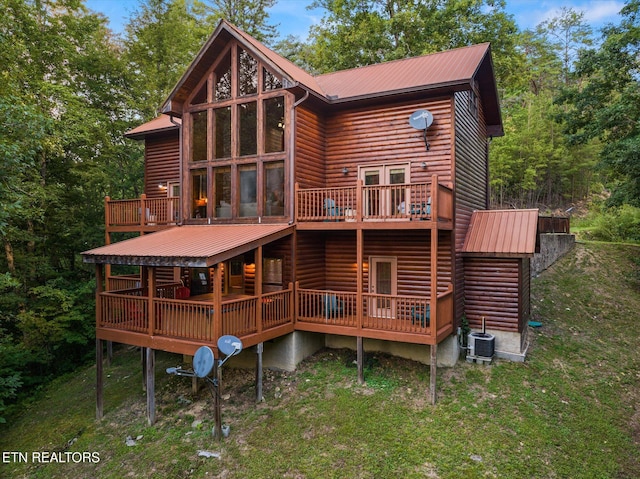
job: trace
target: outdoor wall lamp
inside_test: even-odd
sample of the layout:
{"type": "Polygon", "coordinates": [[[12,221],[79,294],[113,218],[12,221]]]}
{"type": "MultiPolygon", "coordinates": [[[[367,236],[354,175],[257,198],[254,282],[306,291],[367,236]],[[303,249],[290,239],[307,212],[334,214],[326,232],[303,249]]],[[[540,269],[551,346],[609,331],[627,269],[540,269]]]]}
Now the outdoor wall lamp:
{"type": "Polygon", "coordinates": [[[348,174],[349,171],[347,167],[345,167],[342,169],[342,173],[345,175],[348,174]]]}

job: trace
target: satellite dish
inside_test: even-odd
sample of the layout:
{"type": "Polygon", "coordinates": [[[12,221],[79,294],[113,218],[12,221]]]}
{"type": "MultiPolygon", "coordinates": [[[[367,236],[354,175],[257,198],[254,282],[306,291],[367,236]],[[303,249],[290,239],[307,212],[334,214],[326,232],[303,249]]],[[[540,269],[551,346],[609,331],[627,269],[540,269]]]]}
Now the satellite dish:
{"type": "Polygon", "coordinates": [[[433,121],[433,117],[432,113],[425,109],[421,109],[423,110],[418,110],[411,114],[409,118],[409,124],[414,128],[420,130],[425,130],[431,125],[433,121]]]}
{"type": "Polygon", "coordinates": [[[220,337],[217,343],[218,349],[220,352],[226,356],[232,356],[241,352],[242,350],[242,343],[240,339],[234,336],[230,335],[226,335],[221,337],[220,337]]]}
{"type": "Polygon", "coordinates": [[[195,353],[193,360],[194,374],[195,372],[196,377],[202,378],[207,377],[210,373],[213,367],[215,358],[212,350],[207,346],[201,346],[195,353]]]}

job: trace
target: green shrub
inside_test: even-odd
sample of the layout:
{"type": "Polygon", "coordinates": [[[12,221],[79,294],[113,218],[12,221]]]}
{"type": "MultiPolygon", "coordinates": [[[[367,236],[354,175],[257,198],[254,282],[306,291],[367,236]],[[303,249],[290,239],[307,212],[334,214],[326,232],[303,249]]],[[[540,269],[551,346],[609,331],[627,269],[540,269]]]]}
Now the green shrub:
{"type": "Polygon", "coordinates": [[[628,205],[623,205],[619,207],[602,210],[593,220],[592,226],[588,235],[589,239],[614,242],[621,242],[625,241],[640,242],[640,208],[635,207],[628,205]]]}

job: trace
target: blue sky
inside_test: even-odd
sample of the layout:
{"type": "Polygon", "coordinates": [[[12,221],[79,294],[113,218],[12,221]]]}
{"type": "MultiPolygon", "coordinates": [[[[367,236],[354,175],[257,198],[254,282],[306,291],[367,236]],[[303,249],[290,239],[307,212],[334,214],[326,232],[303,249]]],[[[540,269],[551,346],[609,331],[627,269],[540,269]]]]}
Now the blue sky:
{"type": "MultiPolygon", "coordinates": [[[[557,16],[563,6],[572,9],[585,12],[585,19],[595,31],[607,23],[618,23],[620,18],[618,14],[625,2],[621,0],[507,0],[507,11],[512,14],[521,29],[533,28],[543,21],[557,16]]],[[[292,34],[305,39],[308,33],[309,27],[320,20],[323,14],[322,10],[307,10],[307,6],[313,2],[309,0],[278,0],[276,4],[271,10],[270,15],[271,23],[279,24],[278,31],[282,37],[292,34]]],[[[86,0],[86,4],[91,10],[102,13],[109,18],[111,28],[117,33],[121,31],[129,16],[137,7],[139,0],[86,0]]]]}

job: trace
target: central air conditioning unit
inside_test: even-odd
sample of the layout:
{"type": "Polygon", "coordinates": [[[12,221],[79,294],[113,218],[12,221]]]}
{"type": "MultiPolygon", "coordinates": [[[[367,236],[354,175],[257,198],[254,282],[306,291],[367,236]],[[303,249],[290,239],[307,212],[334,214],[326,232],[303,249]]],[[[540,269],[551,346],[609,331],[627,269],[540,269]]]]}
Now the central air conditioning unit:
{"type": "Polygon", "coordinates": [[[491,334],[483,332],[471,332],[468,336],[468,355],[470,358],[489,359],[493,357],[495,349],[495,336],[491,334]]]}

